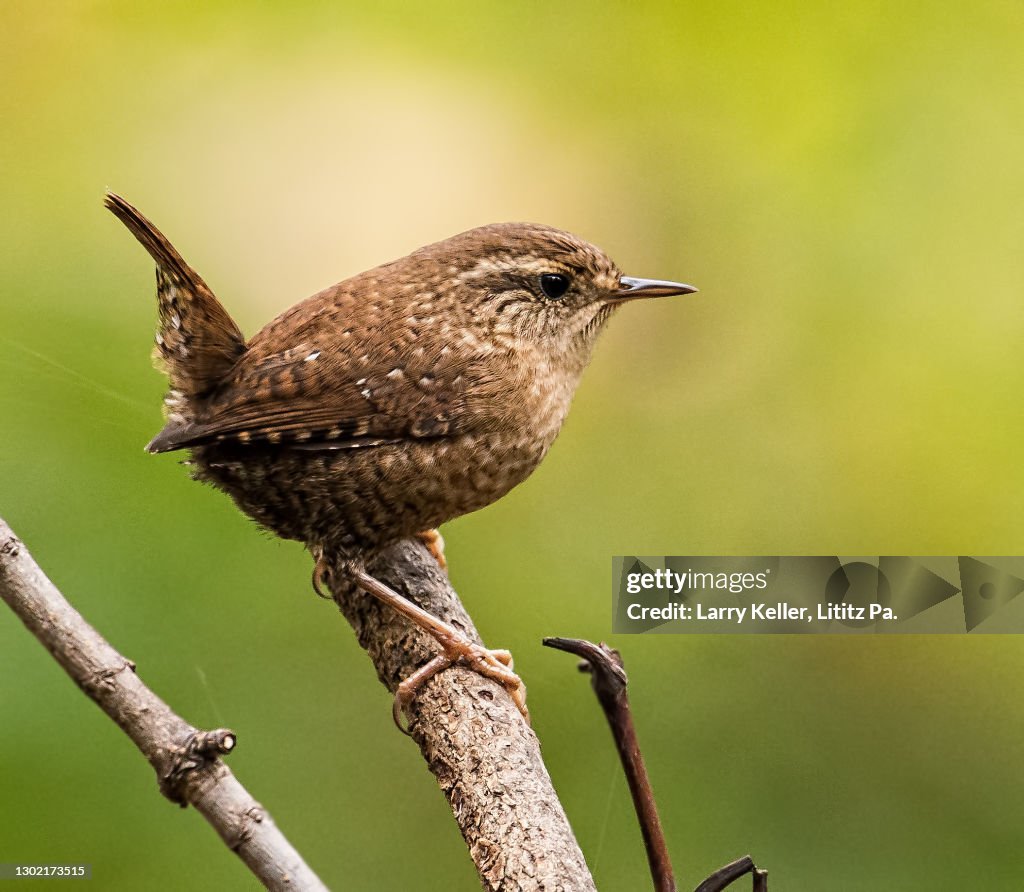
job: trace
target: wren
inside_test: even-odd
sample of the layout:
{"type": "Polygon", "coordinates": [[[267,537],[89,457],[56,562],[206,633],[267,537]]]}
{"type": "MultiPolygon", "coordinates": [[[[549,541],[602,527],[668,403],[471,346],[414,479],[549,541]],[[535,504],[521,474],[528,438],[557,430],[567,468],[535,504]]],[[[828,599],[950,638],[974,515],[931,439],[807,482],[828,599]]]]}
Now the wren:
{"type": "Polygon", "coordinates": [[[529,223],[494,224],[466,231],[329,287],[285,311],[248,341],[203,280],[146,218],[120,196],[108,193],[105,203],[155,259],[159,316],[155,355],[169,378],[164,427],[146,448],[153,453],[190,449],[195,477],[225,491],[244,513],[281,537],[302,541],[318,559],[314,580],[322,580],[325,554],[341,556],[355,583],[433,634],[443,652],[398,689],[395,718],[426,679],[456,661],[504,683],[525,716],[525,692],[506,652],[485,650],[369,575],[363,565],[368,554],[496,501],[531,474],[555,440],[599,332],[618,307],[634,299],[695,292],[688,284],[626,277],[603,251],[566,231],[529,223]]]}

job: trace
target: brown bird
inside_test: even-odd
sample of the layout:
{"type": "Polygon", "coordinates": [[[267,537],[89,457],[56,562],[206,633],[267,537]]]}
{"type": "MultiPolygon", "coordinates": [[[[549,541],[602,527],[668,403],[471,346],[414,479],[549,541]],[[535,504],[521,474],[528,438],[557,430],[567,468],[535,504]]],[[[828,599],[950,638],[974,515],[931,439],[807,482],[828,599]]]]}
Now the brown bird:
{"type": "Polygon", "coordinates": [[[195,476],[225,491],[246,514],[277,535],[303,542],[318,559],[313,585],[323,580],[323,554],[342,555],[354,582],[433,634],[444,652],[399,688],[395,717],[426,678],[457,661],[505,684],[525,716],[525,691],[507,652],[485,650],[365,572],[366,555],[417,533],[437,545],[430,531],[449,520],[492,503],[525,479],[542,460],[558,433],[599,331],[620,305],[632,299],[694,293],[688,284],[625,277],[605,253],[568,232],[539,224],[514,223],[483,226],[427,246],[323,290],[283,313],[248,341],[202,279],[147,219],[120,196],[108,193],[105,203],[155,259],[160,318],[155,354],[169,377],[165,426],[146,448],[151,452],[191,449],[195,476]]]}

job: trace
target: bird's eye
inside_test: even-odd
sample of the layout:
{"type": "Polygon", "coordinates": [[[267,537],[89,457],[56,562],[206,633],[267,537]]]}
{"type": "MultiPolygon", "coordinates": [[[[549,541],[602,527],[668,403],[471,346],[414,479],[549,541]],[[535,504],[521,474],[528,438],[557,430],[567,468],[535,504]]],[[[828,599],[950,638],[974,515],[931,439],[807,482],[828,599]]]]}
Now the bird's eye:
{"type": "Polygon", "coordinates": [[[544,274],[540,276],[540,283],[541,289],[546,296],[551,299],[560,299],[567,291],[570,284],[569,280],[566,276],[559,274],[544,274]]]}

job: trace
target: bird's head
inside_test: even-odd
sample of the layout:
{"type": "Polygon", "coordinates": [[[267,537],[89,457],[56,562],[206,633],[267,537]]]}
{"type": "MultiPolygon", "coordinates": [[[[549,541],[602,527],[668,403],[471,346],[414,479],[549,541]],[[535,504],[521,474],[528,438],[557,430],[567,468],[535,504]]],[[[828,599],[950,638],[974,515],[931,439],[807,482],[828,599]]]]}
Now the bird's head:
{"type": "Polygon", "coordinates": [[[682,283],[627,277],[602,250],[570,233],[544,225],[525,223],[504,223],[471,230],[416,251],[410,258],[433,267],[437,298],[450,299],[466,327],[496,339],[526,342],[550,354],[562,354],[569,363],[586,363],[598,332],[616,308],[630,300],[694,293],[698,289],[682,283]]]}

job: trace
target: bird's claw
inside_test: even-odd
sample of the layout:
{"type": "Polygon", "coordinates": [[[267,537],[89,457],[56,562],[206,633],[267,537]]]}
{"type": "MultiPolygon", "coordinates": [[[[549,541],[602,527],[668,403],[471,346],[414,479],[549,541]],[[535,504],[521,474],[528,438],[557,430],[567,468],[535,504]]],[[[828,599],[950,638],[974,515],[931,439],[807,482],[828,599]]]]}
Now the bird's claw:
{"type": "Polygon", "coordinates": [[[331,599],[329,584],[331,573],[330,569],[322,554],[317,559],[314,568],[311,581],[314,592],[320,597],[329,600],[331,599]],[[328,593],[323,590],[326,588],[328,593]]]}
{"type": "Polygon", "coordinates": [[[462,665],[502,685],[529,725],[531,719],[526,704],[526,686],[514,671],[512,654],[507,650],[492,650],[463,638],[451,638],[441,642],[444,652],[438,655],[398,685],[393,704],[393,716],[396,726],[405,733],[410,733],[400,720],[411,704],[418,690],[433,676],[453,665],[462,665]]]}
{"type": "Polygon", "coordinates": [[[398,685],[393,706],[393,716],[399,728],[405,731],[400,720],[401,714],[411,702],[416,692],[426,681],[453,664],[463,664],[484,676],[498,682],[506,688],[523,717],[529,722],[525,685],[512,669],[512,655],[506,650],[492,651],[468,639],[464,632],[430,614],[416,603],[401,595],[357,564],[350,571],[356,584],[437,641],[443,651],[398,685]]]}

